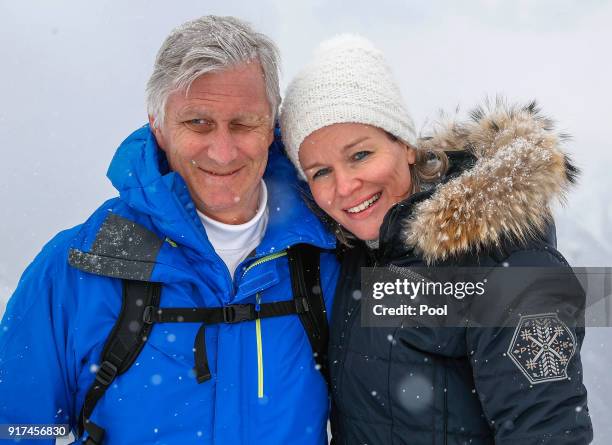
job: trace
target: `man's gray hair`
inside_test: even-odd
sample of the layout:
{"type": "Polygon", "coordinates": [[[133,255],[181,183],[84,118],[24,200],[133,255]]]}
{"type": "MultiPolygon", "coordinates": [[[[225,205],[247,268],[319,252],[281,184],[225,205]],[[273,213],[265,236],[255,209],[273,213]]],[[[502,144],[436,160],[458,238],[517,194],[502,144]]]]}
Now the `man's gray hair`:
{"type": "Polygon", "coordinates": [[[271,39],[263,34],[254,31],[249,24],[233,17],[222,17],[209,15],[187,22],[173,30],[163,43],[157,54],[153,72],[146,86],[147,112],[153,118],[154,126],[159,127],[164,121],[166,103],[171,92],[183,90],[187,92],[194,81],[204,74],[215,71],[221,71],[245,63],[258,61],[262,69],[266,92],[272,115],[271,125],[274,125],[280,103],[279,80],[279,64],[280,58],[278,49],[271,39]]]}

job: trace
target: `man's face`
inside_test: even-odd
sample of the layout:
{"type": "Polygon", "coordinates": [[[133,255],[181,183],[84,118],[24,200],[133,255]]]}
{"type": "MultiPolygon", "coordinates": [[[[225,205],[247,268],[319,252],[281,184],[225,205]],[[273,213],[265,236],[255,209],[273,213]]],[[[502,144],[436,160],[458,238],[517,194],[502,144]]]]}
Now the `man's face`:
{"type": "Polygon", "coordinates": [[[172,169],[185,180],[194,203],[199,210],[213,219],[230,224],[240,224],[249,220],[256,214],[260,190],[260,184],[267,162],[269,146],[273,139],[273,126],[270,106],[266,94],[263,73],[259,63],[253,62],[222,71],[205,74],[194,81],[187,95],[182,91],[173,92],[167,100],[165,120],[159,127],[153,129],[158,144],[165,152],[172,169]]]}

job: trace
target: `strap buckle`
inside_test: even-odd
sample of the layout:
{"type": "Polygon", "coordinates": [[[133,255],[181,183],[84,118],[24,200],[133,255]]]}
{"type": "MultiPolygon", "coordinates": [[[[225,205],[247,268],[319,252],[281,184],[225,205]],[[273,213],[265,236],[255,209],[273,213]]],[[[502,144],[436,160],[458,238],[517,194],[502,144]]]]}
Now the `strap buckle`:
{"type": "Polygon", "coordinates": [[[103,361],[96,373],[95,379],[103,385],[108,387],[112,381],[113,381],[117,374],[117,367],[108,361],[103,361]]]}
{"type": "Polygon", "coordinates": [[[223,306],[223,318],[225,323],[236,323],[244,321],[251,321],[256,319],[255,309],[253,304],[236,304],[236,305],[223,306]]]}
{"type": "Polygon", "coordinates": [[[153,311],[157,308],[153,306],[147,306],[144,308],[143,317],[143,322],[147,324],[152,324],[153,322],[153,311]]]}
{"type": "Polygon", "coordinates": [[[294,301],[295,306],[297,315],[298,314],[302,314],[310,311],[309,302],[308,304],[308,299],[304,297],[299,297],[301,298],[295,298],[294,301]]]}

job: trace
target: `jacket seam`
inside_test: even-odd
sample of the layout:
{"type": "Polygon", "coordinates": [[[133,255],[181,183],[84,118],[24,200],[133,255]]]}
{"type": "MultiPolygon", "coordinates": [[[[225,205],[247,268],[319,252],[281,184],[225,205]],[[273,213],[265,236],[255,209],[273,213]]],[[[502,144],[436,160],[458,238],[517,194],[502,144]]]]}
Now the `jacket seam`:
{"type": "MultiPolygon", "coordinates": [[[[390,362],[402,364],[406,364],[421,365],[432,367],[439,366],[429,360],[426,363],[422,360],[414,360],[392,359],[381,357],[376,355],[368,354],[358,351],[352,348],[347,347],[343,349],[345,349],[346,353],[351,353],[360,356],[361,358],[374,359],[379,360],[385,362],[390,362]]],[[[439,357],[447,358],[451,359],[452,364],[449,363],[449,367],[458,368],[464,368],[463,364],[459,361],[465,357],[459,357],[457,361],[459,363],[454,363],[454,357],[449,357],[441,356],[439,357]]],[[[426,351],[426,354],[430,355],[437,355],[434,353],[426,351]]],[[[468,364],[467,356],[464,364],[468,364]]],[[[336,347],[339,345],[331,345],[336,347]]]]}
{"type": "Polygon", "coordinates": [[[391,427],[390,425],[391,433],[391,444],[394,444],[393,436],[394,438],[395,422],[395,417],[393,413],[393,406],[391,392],[391,371],[394,363],[396,363],[392,360],[393,350],[393,342],[396,337],[396,334],[399,327],[396,327],[393,332],[392,336],[393,335],[392,339],[393,341],[389,342],[388,362],[387,369],[387,398],[389,405],[389,413],[391,420],[391,427]]]}
{"type": "Polygon", "coordinates": [[[567,431],[572,432],[586,431],[590,431],[590,429],[586,427],[580,427],[578,428],[572,428],[564,429],[564,431],[555,434],[535,435],[512,436],[507,438],[499,439],[495,438],[497,443],[508,443],[515,444],[517,440],[533,439],[540,440],[544,438],[549,439],[560,437],[568,437],[567,431]]]}
{"type": "MultiPolygon", "coordinates": [[[[337,409],[341,414],[343,418],[356,423],[356,422],[365,423],[371,425],[377,425],[389,427],[393,426],[393,423],[388,423],[372,421],[368,419],[364,419],[357,417],[352,416],[341,412],[341,410],[337,409]]],[[[448,431],[448,434],[453,435],[459,436],[478,437],[489,437],[490,433],[467,432],[453,431],[448,431]]],[[[433,431],[438,432],[444,432],[444,429],[432,428],[427,428],[411,425],[402,428],[413,430],[425,432],[429,432],[433,431]]]]}

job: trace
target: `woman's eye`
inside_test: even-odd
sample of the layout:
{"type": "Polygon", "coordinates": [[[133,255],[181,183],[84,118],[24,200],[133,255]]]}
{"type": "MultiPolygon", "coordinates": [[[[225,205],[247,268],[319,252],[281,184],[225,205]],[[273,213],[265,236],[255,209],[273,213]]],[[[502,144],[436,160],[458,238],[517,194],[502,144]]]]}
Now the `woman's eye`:
{"type": "Polygon", "coordinates": [[[328,168],[325,168],[317,170],[314,174],[313,173],[312,179],[318,179],[316,178],[322,177],[328,174],[329,173],[329,169],[328,168]]]}
{"type": "Polygon", "coordinates": [[[359,161],[365,158],[371,154],[371,152],[369,151],[360,151],[353,154],[352,159],[358,161],[359,161]]]}

